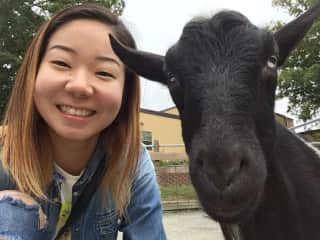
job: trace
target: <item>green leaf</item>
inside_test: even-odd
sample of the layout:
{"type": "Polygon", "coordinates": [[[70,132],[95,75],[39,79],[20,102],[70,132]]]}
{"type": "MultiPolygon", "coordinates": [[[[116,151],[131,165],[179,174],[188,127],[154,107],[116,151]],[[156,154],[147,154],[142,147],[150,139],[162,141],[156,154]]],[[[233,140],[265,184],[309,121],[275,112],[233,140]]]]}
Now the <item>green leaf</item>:
{"type": "MultiPolygon", "coordinates": [[[[319,113],[320,105],[320,26],[320,20],[318,19],[314,24],[308,33],[291,54],[279,74],[278,94],[277,98],[284,97],[288,97],[289,101],[289,112],[295,115],[304,121],[310,119],[319,113]]],[[[273,5],[287,9],[292,16],[297,16],[308,9],[315,4],[319,0],[273,0],[273,5]]],[[[273,29],[279,29],[283,24],[278,23],[269,28],[273,29]]]]}

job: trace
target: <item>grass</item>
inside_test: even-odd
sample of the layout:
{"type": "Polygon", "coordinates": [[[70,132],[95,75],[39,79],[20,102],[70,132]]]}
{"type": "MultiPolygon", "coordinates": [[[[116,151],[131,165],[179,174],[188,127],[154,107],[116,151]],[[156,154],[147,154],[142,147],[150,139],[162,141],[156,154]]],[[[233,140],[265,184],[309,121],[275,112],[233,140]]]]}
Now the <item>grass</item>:
{"type": "Polygon", "coordinates": [[[160,160],[158,161],[154,161],[155,166],[161,167],[166,166],[170,166],[183,165],[187,165],[188,163],[188,161],[186,160],[172,160],[168,161],[160,160]]]}
{"type": "Polygon", "coordinates": [[[183,184],[181,185],[174,185],[164,186],[160,186],[161,196],[162,201],[179,200],[193,200],[197,199],[195,191],[192,185],[183,184]]]}
{"type": "MultiPolygon", "coordinates": [[[[162,201],[181,200],[196,200],[197,198],[196,193],[192,185],[190,184],[178,184],[174,185],[161,185],[160,187],[161,195],[161,199],[162,201]]],[[[184,160],[175,160],[165,161],[162,160],[158,161],[154,161],[156,167],[175,166],[184,166],[188,164],[188,161],[184,160]]]]}

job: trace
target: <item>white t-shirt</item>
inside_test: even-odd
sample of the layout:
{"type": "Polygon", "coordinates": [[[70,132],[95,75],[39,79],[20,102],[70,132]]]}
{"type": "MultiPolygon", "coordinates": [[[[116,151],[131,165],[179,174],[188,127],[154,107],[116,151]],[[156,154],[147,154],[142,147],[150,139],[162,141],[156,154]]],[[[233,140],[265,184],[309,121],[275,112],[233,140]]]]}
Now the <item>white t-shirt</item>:
{"type": "MultiPolygon", "coordinates": [[[[54,162],[54,167],[58,174],[62,176],[62,181],[60,187],[61,202],[61,206],[58,223],[56,229],[55,236],[66,222],[70,214],[72,205],[72,188],[73,186],[78,180],[81,177],[82,173],[80,175],[76,176],[70,174],[65,171],[55,163],[54,162]]],[[[68,235],[64,235],[59,239],[64,240],[71,240],[71,236],[69,233],[68,235]]]]}

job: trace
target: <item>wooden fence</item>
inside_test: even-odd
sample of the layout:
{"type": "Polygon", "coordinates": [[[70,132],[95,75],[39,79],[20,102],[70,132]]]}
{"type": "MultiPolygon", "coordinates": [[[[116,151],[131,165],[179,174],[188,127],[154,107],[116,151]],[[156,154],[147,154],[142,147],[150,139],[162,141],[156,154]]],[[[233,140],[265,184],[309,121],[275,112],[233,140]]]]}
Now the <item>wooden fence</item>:
{"type": "Polygon", "coordinates": [[[151,158],[156,164],[156,170],[158,181],[160,187],[162,199],[162,206],[164,211],[188,210],[201,208],[199,203],[194,189],[191,183],[189,175],[189,169],[187,164],[188,158],[186,153],[170,153],[154,152],[150,152],[151,158]],[[180,165],[170,165],[170,161],[174,161],[176,160],[182,160],[187,162],[180,165]],[[157,162],[162,161],[167,162],[166,166],[159,166],[157,162]]]}

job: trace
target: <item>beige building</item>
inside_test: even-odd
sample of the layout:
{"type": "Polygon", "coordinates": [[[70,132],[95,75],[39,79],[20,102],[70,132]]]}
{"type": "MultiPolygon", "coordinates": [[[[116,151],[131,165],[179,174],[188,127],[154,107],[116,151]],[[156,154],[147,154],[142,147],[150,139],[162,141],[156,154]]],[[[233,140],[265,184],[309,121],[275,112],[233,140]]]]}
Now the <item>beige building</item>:
{"type": "MultiPolygon", "coordinates": [[[[140,126],[142,134],[142,138],[143,142],[147,145],[159,144],[161,147],[150,147],[149,150],[152,151],[156,151],[168,153],[173,152],[181,153],[185,151],[183,144],[182,133],[179,116],[179,114],[176,107],[170,107],[172,108],[165,109],[161,111],[155,111],[151,110],[141,109],[140,114],[140,126]]],[[[280,114],[276,114],[276,119],[282,124],[287,127],[293,127],[293,119],[292,119],[280,114]]]]}
{"type": "MultiPolygon", "coordinates": [[[[320,129],[315,129],[311,130],[307,130],[303,132],[301,132],[298,134],[306,140],[310,142],[320,142],[320,129]]],[[[318,144],[316,145],[320,147],[320,145],[318,144]]]]}
{"type": "Polygon", "coordinates": [[[163,152],[185,152],[181,132],[182,132],[178,112],[173,110],[167,111],[156,111],[141,109],[140,114],[140,126],[142,134],[142,138],[143,142],[147,145],[151,145],[155,144],[166,145],[157,149],[149,148],[149,150],[163,152]]]}
{"type": "Polygon", "coordinates": [[[276,120],[288,128],[293,127],[294,125],[293,119],[281,114],[277,113],[274,115],[276,116],[276,120]]]}

